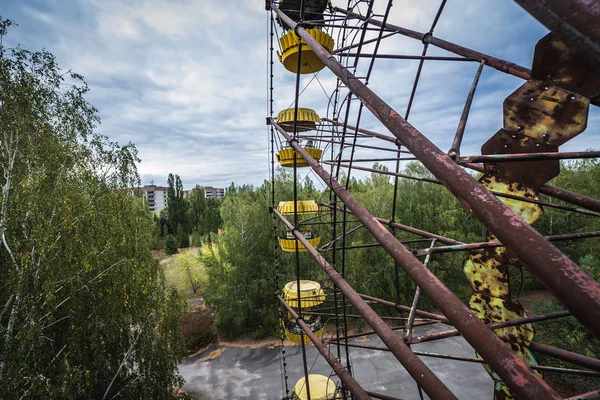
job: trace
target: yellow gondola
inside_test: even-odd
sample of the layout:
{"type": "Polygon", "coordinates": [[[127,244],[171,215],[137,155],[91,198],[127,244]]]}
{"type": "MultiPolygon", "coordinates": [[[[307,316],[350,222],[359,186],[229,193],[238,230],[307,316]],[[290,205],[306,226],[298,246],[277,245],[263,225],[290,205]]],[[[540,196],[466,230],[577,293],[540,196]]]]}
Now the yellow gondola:
{"type": "MultiPolygon", "coordinates": [[[[301,58],[300,71],[298,71],[298,42],[299,36],[293,31],[289,31],[280,38],[282,53],[278,52],[278,56],[281,62],[287,70],[293,73],[307,74],[320,71],[326,66],[302,38],[301,42],[301,58]]],[[[331,52],[334,46],[334,39],[328,34],[318,29],[307,29],[307,32],[321,45],[331,52]]]]}
{"type": "MultiPolygon", "coordinates": [[[[285,148],[280,150],[276,156],[279,163],[282,167],[286,167],[293,168],[294,158],[294,153],[296,157],[296,167],[299,168],[304,167],[308,167],[309,165],[302,157],[299,153],[295,152],[293,148],[285,148]]],[[[314,147],[310,147],[312,146],[311,140],[303,149],[307,151],[309,155],[317,161],[319,161],[322,155],[322,150],[314,147]]]]}
{"type": "MultiPolygon", "coordinates": [[[[288,252],[296,252],[296,242],[298,242],[298,252],[307,252],[306,247],[299,241],[295,238],[290,230],[286,228],[286,233],[285,237],[279,238],[279,242],[281,247],[283,251],[288,252]]],[[[305,226],[303,232],[304,236],[312,247],[316,247],[319,245],[321,238],[319,237],[315,237],[309,226],[305,226]]]]}
{"type": "MultiPolygon", "coordinates": [[[[310,374],[308,376],[310,395],[310,400],[333,400],[338,398],[336,391],[336,385],[332,380],[325,376],[316,374],[310,374]]],[[[297,400],[308,400],[307,386],[305,382],[305,377],[301,377],[293,388],[292,399],[297,400]]]]}
{"type": "MultiPolygon", "coordinates": [[[[296,131],[303,132],[317,129],[316,128],[316,124],[321,122],[319,115],[314,110],[307,108],[298,108],[296,128],[296,131]]],[[[276,120],[278,125],[287,132],[293,132],[293,126],[295,111],[293,107],[279,112],[276,120]]]]}
{"type": "MultiPolygon", "coordinates": [[[[307,310],[323,303],[325,299],[325,294],[318,282],[307,280],[300,280],[300,304],[303,310],[307,310]]],[[[291,341],[297,344],[301,344],[301,335],[305,334],[297,324],[293,317],[288,312],[287,320],[282,322],[286,337],[291,341]]],[[[284,300],[293,308],[298,308],[298,292],[296,280],[286,284],[282,292],[284,300]]],[[[319,316],[305,315],[304,320],[311,330],[318,338],[322,337],[324,327],[319,316]]]]}
{"type": "MultiPolygon", "coordinates": [[[[298,214],[310,214],[319,212],[319,207],[314,200],[304,200],[302,201],[298,201],[296,202],[298,210],[297,211],[298,214]]],[[[279,212],[284,215],[293,215],[295,207],[293,201],[283,201],[279,202],[278,209],[279,212]]]]}

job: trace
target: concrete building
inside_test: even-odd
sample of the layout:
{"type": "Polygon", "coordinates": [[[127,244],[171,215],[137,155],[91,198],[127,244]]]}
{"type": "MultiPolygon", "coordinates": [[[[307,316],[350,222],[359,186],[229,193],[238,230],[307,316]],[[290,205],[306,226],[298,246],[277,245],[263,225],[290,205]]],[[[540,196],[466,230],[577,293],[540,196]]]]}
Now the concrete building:
{"type": "Polygon", "coordinates": [[[153,211],[158,213],[167,206],[167,192],[168,188],[159,186],[151,185],[145,185],[142,189],[144,196],[147,198],[150,211],[153,211]]]}
{"type": "Polygon", "coordinates": [[[225,195],[225,189],[221,188],[215,188],[207,186],[205,186],[204,189],[205,197],[208,198],[212,198],[223,199],[225,195]]]}

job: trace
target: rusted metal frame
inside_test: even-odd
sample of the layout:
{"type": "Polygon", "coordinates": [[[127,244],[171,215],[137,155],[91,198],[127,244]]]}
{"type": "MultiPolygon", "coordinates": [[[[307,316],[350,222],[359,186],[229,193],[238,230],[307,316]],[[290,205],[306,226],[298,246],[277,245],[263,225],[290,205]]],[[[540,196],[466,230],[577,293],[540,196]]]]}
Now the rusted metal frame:
{"type": "MultiPolygon", "coordinates": [[[[368,31],[379,31],[382,29],[380,28],[375,28],[369,27],[363,28],[361,24],[356,26],[348,26],[347,29],[357,30],[360,29],[364,29],[368,31]]],[[[344,26],[340,25],[331,24],[329,25],[324,25],[324,27],[331,28],[341,28],[344,26]]],[[[387,28],[383,28],[384,31],[396,33],[395,30],[387,28]]]]}
{"type": "MultiPolygon", "coordinates": [[[[411,308],[407,306],[389,301],[371,296],[359,293],[359,296],[364,299],[379,304],[395,308],[401,311],[410,312],[411,308]]],[[[436,320],[443,323],[449,324],[448,320],[445,316],[417,309],[416,309],[414,314],[424,317],[436,320]]]]}
{"type": "MultiPolygon", "coordinates": [[[[369,331],[348,335],[347,338],[349,339],[366,336],[376,335],[376,331],[369,331]]],[[[414,324],[415,327],[419,326],[423,326],[437,324],[441,323],[440,321],[427,319],[423,319],[422,322],[418,322],[414,324]]],[[[391,327],[392,331],[404,330],[405,325],[400,325],[402,326],[391,327]]],[[[323,341],[329,343],[335,343],[337,339],[332,339],[323,341]]]]}
{"type": "MultiPolygon", "coordinates": [[[[540,193],[550,196],[555,198],[593,211],[600,212],[600,200],[574,192],[561,188],[556,187],[549,185],[543,185],[538,188],[540,193]]],[[[467,163],[462,166],[483,173],[484,173],[484,169],[482,165],[473,163],[467,163]]]]}
{"type": "Polygon", "coordinates": [[[303,236],[283,215],[274,210],[274,212],[304,246],[310,254],[345,296],[352,304],[378,336],[400,362],[418,384],[422,386],[430,397],[434,399],[451,399],[456,398],[431,370],[417,357],[413,354],[408,347],[373,310],[361,297],[303,236]]]}
{"type": "MultiPolygon", "coordinates": [[[[330,225],[333,223],[331,222],[315,222],[305,221],[301,221],[299,224],[299,226],[314,225],[330,225]]],[[[351,220],[346,222],[351,223],[359,222],[361,221],[355,220],[351,220]]]]}
{"type": "Polygon", "coordinates": [[[555,198],[564,201],[593,211],[600,212],[600,201],[594,198],[577,193],[569,191],[565,189],[559,188],[549,185],[543,185],[537,190],[541,193],[555,198]]]}
{"type": "MultiPolygon", "coordinates": [[[[294,138],[298,133],[298,115],[300,88],[300,73],[302,57],[302,43],[300,39],[298,42],[298,52],[295,81],[294,109],[293,130],[294,138]]],[[[300,335],[302,359],[307,396],[308,400],[311,400],[310,390],[309,375],[306,353],[304,335],[300,335]]],[[[295,240],[295,266],[297,290],[297,298],[301,299],[299,244],[295,240]]],[[[297,157],[293,157],[293,201],[296,206],[298,200],[297,189],[297,157]]],[[[298,207],[294,206],[293,212],[294,226],[298,226],[299,222],[298,217],[298,207]]],[[[304,20],[304,0],[300,1],[300,21],[304,20]]],[[[302,315],[302,308],[301,301],[297,301],[298,312],[302,315]]],[[[291,28],[293,26],[286,24],[291,28]]]]}
{"type": "MultiPolygon", "coordinates": [[[[439,38],[388,23],[387,22],[386,27],[402,35],[421,41],[428,41],[430,44],[458,55],[468,58],[473,58],[479,60],[485,60],[487,65],[500,71],[526,80],[530,78],[530,70],[526,68],[504,60],[475,51],[439,38]]],[[[334,11],[342,13],[356,19],[361,19],[367,21],[364,17],[358,14],[335,6],[334,11]]],[[[378,26],[382,26],[382,22],[374,19],[369,19],[368,23],[378,26]]]]}
{"type": "MultiPolygon", "coordinates": [[[[378,247],[382,246],[378,243],[371,243],[369,244],[352,245],[348,246],[342,247],[337,247],[336,246],[335,251],[339,251],[352,249],[369,248],[374,247],[378,247]]],[[[330,252],[334,251],[333,249],[329,249],[324,252],[330,252]]],[[[319,251],[323,251],[325,250],[319,249],[319,251]]]]}
{"type": "Polygon", "coordinates": [[[566,400],[580,400],[595,399],[597,400],[600,396],[600,389],[594,391],[578,395],[565,399],[566,400]]]}
{"type": "Polygon", "coordinates": [[[460,156],[460,148],[464,134],[465,129],[474,96],[485,62],[486,61],[482,60],[477,70],[465,103],[453,142],[448,154],[452,159],[457,160],[460,156]]]}
{"type": "MultiPolygon", "coordinates": [[[[403,340],[407,343],[411,343],[412,339],[413,326],[416,314],[416,312],[420,298],[420,294],[421,290],[419,286],[417,286],[415,292],[412,303],[408,318],[407,324],[403,334],[403,340]]],[[[427,255],[423,263],[424,266],[427,267],[430,259],[431,254],[427,254],[427,255]]],[[[431,248],[435,247],[436,239],[432,239],[430,247],[431,248]]]]}
{"type": "Polygon", "coordinates": [[[296,313],[294,309],[287,304],[284,299],[277,295],[278,299],[284,307],[292,316],[300,327],[309,338],[320,353],[330,365],[336,374],[344,384],[352,393],[358,399],[370,400],[370,397],[352,376],[321,342],[311,330],[300,316],[296,313]]]}
{"type": "Polygon", "coordinates": [[[383,54],[379,54],[375,55],[371,54],[345,53],[336,53],[336,55],[344,57],[370,57],[374,56],[381,59],[399,59],[403,60],[442,61],[474,62],[481,60],[473,58],[457,57],[433,56],[425,56],[405,55],[383,54]]]}
{"type": "MultiPolygon", "coordinates": [[[[342,248],[340,247],[336,248],[336,251],[345,250],[367,248],[377,247],[381,247],[381,243],[370,243],[366,244],[363,244],[346,246],[342,248]]],[[[431,239],[424,238],[423,239],[401,240],[399,241],[403,244],[414,243],[425,241],[429,241],[431,239]]],[[[322,251],[324,250],[320,249],[318,250],[322,251]]],[[[329,250],[325,251],[329,253],[329,250]]]]}
{"type": "Polygon", "coordinates": [[[502,162],[539,161],[546,160],[577,159],[588,158],[600,158],[600,151],[581,151],[579,152],[553,152],[531,153],[505,154],[484,155],[460,157],[459,164],[485,162],[493,162],[495,163],[502,162]]]}
{"type": "MultiPolygon", "coordinates": [[[[341,294],[334,282],[334,289],[335,311],[336,316],[335,320],[336,328],[335,335],[339,342],[340,339],[340,319],[338,305],[338,295],[341,294]]],[[[341,87],[339,78],[337,78],[336,84],[334,106],[333,114],[335,117],[337,108],[341,87]]],[[[337,224],[337,213],[334,209],[332,219],[332,236],[336,238],[337,224]]],[[[343,23],[344,27],[341,32],[342,34],[342,46],[346,39],[346,27],[349,25],[347,15],[343,23]]],[[[335,269],[337,265],[336,257],[337,253],[335,250],[337,245],[334,241],[333,246],[332,262],[335,269]]],[[[345,134],[347,127],[343,127],[340,151],[340,157],[344,148],[345,134]]],[[[338,203],[336,195],[333,191],[329,191],[330,202],[332,205],[338,203]]],[[[346,358],[349,371],[351,375],[351,367],[349,360],[348,348],[346,346],[346,358]]],[[[342,360],[342,350],[339,343],[336,346],[339,359],[342,360]]],[[[342,395],[344,400],[348,399],[345,388],[342,382],[342,395]]],[[[345,311],[347,307],[342,293],[343,309],[345,311]]],[[[346,123],[349,113],[349,105],[346,106],[346,123]]],[[[334,154],[334,145],[331,145],[331,151],[332,159],[334,154]]],[[[346,98],[349,104],[351,100],[351,92],[346,98]]],[[[332,134],[338,133],[332,125],[331,130],[332,134]]],[[[346,326],[344,326],[344,339],[347,335],[346,326]]],[[[339,175],[340,169],[338,166],[336,172],[336,177],[339,175]]],[[[337,116],[341,111],[343,101],[340,105],[340,110],[337,111],[337,116]]],[[[333,165],[330,172],[333,174],[333,165]]],[[[348,0],[348,8],[350,5],[350,0],[348,0]]],[[[358,46],[363,46],[361,41],[358,46]]]]}
{"type": "Polygon", "coordinates": [[[600,372],[592,371],[582,370],[567,368],[555,367],[547,366],[543,366],[537,365],[539,366],[532,366],[532,369],[540,371],[547,372],[557,373],[569,375],[585,376],[594,377],[600,377],[600,372]]]}
{"type": "MultiPolygon", "coordinates": [[[[438,241],[445,244],[452,245],[460,245],[465,243],[446,237],[429,232],[396,222],[394,222],[377,217],[374,218],[380,223],[394,228],[403,230],[407,232],[415,234],[424,238],[433,239],[434,237],[438,241]]],[[[332,206],[325,204],[321,205],[331,208],[333,208],[332,206]]],[[[338,209],[340,211],[344,210],[338,209]]]]}
{"type": "MultiPolygon", "coordinates": [[[[339,199],[343,201],[351,212],[358,218],[394,259],[398,261],[407,274],[420,286],[424,292],[454,325],[462,332],[464,337],[487,362],[516,395],[526,398],[533,397],[540,399],[558,399],[558,395],[538,376],[532,372],[530,368],[491,331],[432,273],[425,268],[416,258],[355,199],[314,160],[306,151],[275,123],[275,127],[286,137],[292,146],[313,169],[336,193],[339,199]]],[[[440,155],[447,158],[447,168],[455,168],[467,175],[469,180],[463,179],[464,188],[481,193],[485,199],[503,208],[517,219],[515,215],[478,184],[474,187],[474,180],[439,149],[435,148],[440,155]]],[[[341,67],[334,58],[329,58],[328,53],[301,28],[297,28],[299,33],[316,53],[334,70],[336,66],[341,67]]],[[[423,142],[408,149],[418,154],[431,149],[432,144],[424,138],[423,142]]],[[[350,87],[354,86],[346,75],[337,70],[342,75],[341,79],[350,87]]],[[[545,268],[552,263],[544,256],[545,268]]],[[[491,224],[493,232],[498,230],[496,225],[491,224]]],[[[522,237],[517,238],[522,241],[527,234],[522,232],[522,237]]],[[[375,110],[370,102],[366,102],[372,110],[375,110]]],[[[432,389],[421,384],[427,391],[432,389]]],[[[432,168],[441,175],[438,168],[432,168]]],[[[508,235],[502,234],[501,240],[508,235]]],[[[387,118],[381,118],[387,123],[387,118]]],[[[342,68],[346,74],[350,73],[342,68]]],[[[527,225],[528,232],[531,228],[527,225]]]]}
{"type": "MultiPolygon", "coordinates": [[[[379,40],[393,36],[397,34],[397,33],[398,32],[394,31],[381,36],[381,38],[374,38],[367,40],[363,41],[362,44],[363,45],[369,44],[379,40]]],[[[339,49],[334,49],[332,52],[333,55],[337,55],[337,54],[357,47],[361,44],[359,42],[358,44],[354,44],[338,48],[339,49]]]]}
{"type": "MultiPolygon", "coordinates": [[[[328,317],[332,317],[336,315],[333,313],[326,313],[314,311],[310,310],[312,311],[305,311],[304,310],[303,315],[316,315],[328,317]]],[[[385,320],[394,321],[403,321],[408,319],[407,317],[385,316],[381,316],[380,314],[380,318],[385,321],[385,320]]],[[[348,319],[349,318],[358,318],[362,319],[363,317],[362,315],[358,314],[347,314],[348,319]]]]}
{"type": "Polygon", "coordinates": [[[534,352],[545,354],[554,358],[556,358],[575,364],[598,371],[600,371],[600,360],[569,351],[544,344],[535,342],[532,342],[529,347],[534,352]]]}
{"type": "MultiPolygon", "coordinates": [[[[519,319],[490,324],[487,326],[491,329],[498,329],[515,326],[561,318],[571,316],[570,311],[560,311],[547,314],[519,319]]],[[[422,335],[412,339],[412,344],[422,343],[430,341],[443,339],[451,337],[459,336],[462,334],[456,329],[452,330],[422,335]]]]}
{"type": "MultiPolygon", "coordinates": [[[[506,193],[492,191],[482,188],[488,192],[496,196],[506,198],[513,199],[524,202],[531,203],[572,212],[600,217],[600,213],[582,208],[573,207],[544,201],[531,198],[518,196],[506,193]]],[[[366,167],[353,166],[352,168],[355,169],[372,172],[380,174],[400,177],[413,180],[438,184],[446,186],[452,192],[448,186],[446,185],[442,181],[430,178],[426,178],[418,177],[401,173],[398,173],[366,167]]],[[[344,164],[341,164],[342,167],[348,167],[344,164]]],[[[326,160],[324,164],[330,164],[326,160]]],[[[462,192],[459,188],[456,192],[462,192]]],[[[485,223],[484,221],[480,220],[480,222],[485,223]]],[[[476,209],[474,205],[472,209],[476,209]]]]}
{"type": "MultiPolygon", "coordinates": [[[[600,372],[557,367],[534,365],[530,367],[535,370],[581,376],[600,377],[600,372]]],[[[458,356],[448,354],[419,351],[415,350],[413,354],[423,357],[428,357],[468,362],[484,364],[487,362],[482,359],[473,357],[458,356]]],[[[360,348],[372,350],[384,351],[389,352],[389,349],[385,347],[368,345],[353,343],[349,343],[348,346],[356,348],[360,348]]]]}
{"type": "Polygon", "coordinates": [[[386,395],[379,393],[368,391],[366,391],[367,394],[373,398],[384,400],[403,400],[400,398],[394,397],[386,395]]]}
{"type": "MultiPolygon", "coordinates": [[[[348,128],[357,130],[357,131],[366,135],[393,143],[398,146],[401,145],[401,141],[398,138],[382,134],[362,128],[353,127],[353,126],[347,124],[348,128]]],[[[337,121],[326,118],[323,118],[322,120],[333,124],[339,126],[344,125],[337,121]]]]}
{"type": "MultiPolygon", "coordinates": [[[[342,215],[343,222],[342,229],[343,234],[341,240],[342,247],[346,248],[347,232],[347,218],[348,214],[345,211],[342,215]]],[[[352,162],[355,153],[357,140],[359,135],[358,131],[354,129],[350,158],[350,166],[352,162]]],[[[368,84],[376,58],[371,58],[365,78],[365,84],[368,84]]],[[[375,55],[378,51],[383,33],[385,29],[382,25],[378,34],[378,39],[375,43],[374,51],[375,55]]],[[[346,261],[346,251],[342,249],[341,259],[342,263],[341,267],[342,271],[341,276],[345,277],[346,261]]],[[[367,29],[363,29],[359,41],[358,54],[362,51],[367,29]]],[[[364,104],[360,103],[356,123],[357,130],[360,124],[364,104]]],[[[344,326],[344,335],[347,336],[347,310],[344,306],[343,310],[344,326]]],[[[346,112],[345,125],[347,123],[351,105],[351,91],[349,100],[347,104],[346,112]]],[[[369,0],[366,14],[371,16],[374,2],[374,0],[369,0]]],[[[383,19],[386,21],[391,7],[391,0],[388,0],[388,5],[383,19]]],[[[346,350],[347,368],[351,371],[349,352],[346,346],[346,350]]],[[[346,179],[346,191],[350,183],[351,171],[349,168],[346,179]]],[[[359,58],[354,59],[354,72],[357,69],[359,58]]],[[[339,159],[342,159],[342,149],[340,149],[339,159]]],[[[345,304],[346,299],[344,295],[341,300],[345,304]]],[[[362,28],[367,28],[368,24],[364,23],[362,28]]],[[[344,136],[346,132],[346,125],[342,133],[344,136]]],[[[346,337],[344,342],[348,343],[346,337]]],[[[344,211],[347,205],[344,205],[344,211]]],[[[336,239],[334,243],[338,241],[336,239]]]]}
{"type": "MultiPolygon", "coordinates": [[[[417,256],[424,256],[428,254],[447,253],[461,251],[469,251],[490,248],[503,247],[503,243],[493,241],[491,242],[483,242],[460,245],[442,246],[429,249],[425,249],[413,250],[413,254],[417,256]]],[[[556,241],[575,240],[580,239],[600,237],[600,231],[594,231],[592,232],[586,232],[557,235],[545,236],[546,239],[552,242],[556,241]]]]}
{"type": "MultiPolygon", "coordinates": [[[[360,223],[359,225],[346,232],[346,231],[341,235],[323,246],[318,250],[323,251],[325,250],[323,249],[329,248],[333,243],[337,242],[352,233],[364,226],[360,223]]],[[[356,223],[356,220],[352,221],[356,223]]],[[[342,246],[345,247],[345,246],[346,245],[342,246]]],[[[346,223],[348,222],[347,220],[346,223]]]]}
{"type": "MultiPolygon", "coordinates": [[[[353,162],[374,162],[399,161],[413,161],[418,160],[418,159],[414,157],[410,157],[402,158],[394,157],[392,158],[380,158],[358,159],[354,159],[353,162]]],[[[351,160],[323,160],[323,164],[328,164],[334,162],[348,162],[351,160]]]]}
{"type": "Polygon", "coordinates": [[[600,64],[600,32],[597,27],[600,20],[600,6],[597,1],[583,0],[571,0],[567,2],[560,0],[515,0],[520,6],[550,30],[558,35],[567,43],[578,51],[578,55],[584,58],[593,65],[600,64]]]}

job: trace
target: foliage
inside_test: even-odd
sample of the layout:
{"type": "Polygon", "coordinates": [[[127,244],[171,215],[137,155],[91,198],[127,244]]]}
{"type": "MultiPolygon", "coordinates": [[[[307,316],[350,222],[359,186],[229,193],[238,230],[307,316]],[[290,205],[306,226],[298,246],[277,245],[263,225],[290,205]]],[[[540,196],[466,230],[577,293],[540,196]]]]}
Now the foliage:
{"type": "Polygon", "coordinates": [[[186,216],[189,204],[184,197],[183,185],[179,175],[168,174],[167,206],[166,211],[168,220],[169,232],[174,235],[180,236],[189,232],[186,216]]]}
{"type": "MultiPolygon", "coordinates": [[[[536,332],[535,341],[548,345],[556,347],[597,359],[600,358],[600,342],[573,317],[549,321],[536,325],[536,332]]],[[[581,376],[557,374],[546,374],[546,378],[552,386],[556,388],[563,397],[569,397],[588,392],[598,389],[598,378],[581,376]]],[[[549,365],[564,368],[582,369],[581,367],[537,352],[538,362],[542,365],[549,365]]],[[[548,306],[539,306],[534,310],[536,314],[543,314],[560,311],[564,309],[556,300],[552,300],[548,306]]]]}
{"type": "MultiPolygon", "coordinates": [[[[138,197],[128,195],[125,189],[139,182],[136,170],[137,152],[133,145],[120,146],[93,132],[98,120],[95,109],[83,98],[88,89],[80,75],[59,70],[51,53],[0,47],[0,217],[0,355],[0,392],[14,398],[100,398],[119,395],[125,398],[175,398],[174,388],[182,383],[177,371],[178,356],[182,350],[179,320],[184,305],[175,293],[166,291],[158,264],[151,258],[152,218],[138,197]]],[[[4,35],[9,22],[0,19],[0,34],[4,35]]]]}
{"type": "Polygon", "coordinates": [[[267,205],[267,193],[264,189],[254,190],[250,187],[242,187],[228,193],[221,206],[221,213],[224,223],[223,234],[218,237],[215,243],[203,245],[200,259],[206,269],[209,283],[206,294],[206,301],[217,308],[217,327],[220,333],[227,337],[233,337],[246,332],[258,333],[263,335],[271,333],[275,325],[276,308],[272,298],[273,288],[274,264],[270,220],[264,216],[267,205]]]}
{"type": "Polygon", "coordinates": [[[177,240],[174,236],[169,234],[164,238],[163,243],[165,248],[165,252],[170,255],[177,253],[178,249],[178,245],[177,240]]]}

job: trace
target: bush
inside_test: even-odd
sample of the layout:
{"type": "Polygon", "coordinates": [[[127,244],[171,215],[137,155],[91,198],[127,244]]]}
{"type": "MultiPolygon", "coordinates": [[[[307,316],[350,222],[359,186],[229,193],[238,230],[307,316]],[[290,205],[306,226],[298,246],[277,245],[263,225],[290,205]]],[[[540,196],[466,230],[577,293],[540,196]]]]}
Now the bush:
{"type": "Polygon", "coordinates": [[[191,236],[191,245],[195,247],[201,247],[202,245],[202,237],[198,232],[194,232],[191,236]]]}
{"type": "Polygon", "coordinates": [[[179,243],[179,248],[186,248],[190,246],[190,240],[189,235],[185,234],[181,234],[178,241],[179,243]]]}
{"type": "Polygon", "coordinates": [[[166,253],[170,255],[177,253],[178,249],[177,242],[176,238],[172,235],[167,235],[164,240],[164,245],[166,253]]]}
{"type": "Polygon", "coordinates": [[[210,313],[207,309],[203,311],[189,312],[184,315],[180,322],[180,324],[184,338],[186,349],[189,353],[193,353],[203,347],[208,345],[214,341],[216,337],[216,333],[213,325],[213,321],[210,313]]]}

